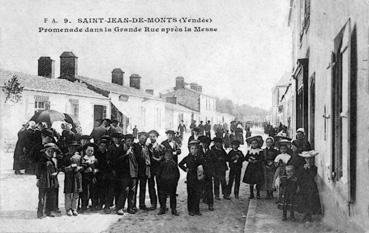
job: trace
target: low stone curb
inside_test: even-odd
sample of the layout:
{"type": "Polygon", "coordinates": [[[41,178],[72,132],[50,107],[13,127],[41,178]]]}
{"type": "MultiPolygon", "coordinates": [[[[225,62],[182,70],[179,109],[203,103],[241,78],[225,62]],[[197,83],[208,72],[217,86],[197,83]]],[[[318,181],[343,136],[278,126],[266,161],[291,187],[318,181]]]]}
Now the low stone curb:
{"type": "Polygon", "coordinates": [[[257,204],[257,200],[255,199],[250,199],[248,207],[248,209],[245,223],[244,232],[244,233],[248,233],[250,232],[254,233],[255,223],[255,219],[257,204]]]}

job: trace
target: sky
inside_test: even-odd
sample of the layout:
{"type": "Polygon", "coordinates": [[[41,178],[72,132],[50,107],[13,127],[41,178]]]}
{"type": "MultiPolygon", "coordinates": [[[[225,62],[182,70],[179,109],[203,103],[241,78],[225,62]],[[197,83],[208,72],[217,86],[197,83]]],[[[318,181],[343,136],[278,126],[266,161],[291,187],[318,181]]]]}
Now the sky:
{"type": "Polygon", "coordinates": [[[31,1],[21,0],[14,1],[0,0],[0,68],[32,74],[37,74],[37,59],[41,56],[49,56],[55,60],[56,76],[59,76],[59,57],[63,51],[72,51],[78,58],[78,74],[111,82],[111,71],[115,68],[121,68],[125,73],[124,85],[128,84],[129,75],[136,73],[142,77],[141,82],[142,89],[155,89],[156,93],[174,86],[176,76],[183,76],[186,82],[196,82],[202,86],[205,93],[222,98],[228,98],[239,104],[245,104],[266,109],[271,108],[271,88],[286,71],[290,71],[291,57],[291,36],[287,23],[289,4],[288,0],[168,0],[108,0],[93,1],[81,0],[77,1],[71,0],[56,1],[38,0],[31,1]],[[77,19],[86,17],[176,17],[211,18],[213,23],[201,25],[207,27],[216,27],[218,32],[163,33],[38,33],[38,27],[65,27],[61,20],[68,18],[71,22],[67,27],[97,27],[162,26],[167,27],[184,25],[174,24],[138,25],[128,24],[108,25],[108,23],[84,25],[76,23],[77,19]],[[59,20],[59,24],[44,23],[44,18],[59,20]]]}

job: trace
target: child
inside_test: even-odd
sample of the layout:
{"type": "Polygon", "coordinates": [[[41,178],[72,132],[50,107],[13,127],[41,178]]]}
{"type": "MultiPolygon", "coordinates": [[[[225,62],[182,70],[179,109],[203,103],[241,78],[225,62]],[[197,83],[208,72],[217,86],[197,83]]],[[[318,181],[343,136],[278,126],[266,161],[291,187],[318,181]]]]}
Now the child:
{"type": "Polygon", "coordinates": [[[65,208],[68,216],[73,216],[71,215],[78,216],[77,208],[79,196],[79,193],[82,192],[82,175],[81,171],[82,169],[81,162],[81,158],[80,153],[76,151],[73,155],[66,158],[64,171],[65,173],[64,185],[65,201],[65,208]]]}
{"type": "Polygon", "coordinates": [[[275,172],[276,169],[274,165],[274,161],[276,157],[279,153],[275,148],[274,150],[274,139],[270,137],[266,139],[266,146],[263,151],[263,156],[264,182],[264,190],[266,190],[267,194],[267,199],[269,199],[273,198],[273,191],[274,189],[273,184],[273,180],[275,172]]]}
{"type": "Polygon", "coordinates": [[[200,202],[200,198],[202,187],[201,189],[202,182],[198,179],[197,174],[197,170],[199,166],[203,166],[204,162],[202,156],[199,155],[198,151],[199,141],[194,140],[189,143],[190,151],[189,155],[183,158],[179,165],[179,166],[183,171],[187,172],[187,191],[188,197],[187,201],[188,211],[190,216],[201,215],[199,207],[200,202]]]}
{"type": "Polygon", "coordinates": [[[228,158],[230,170],[229,174],[228,193],[230,194],[232,189],[233,183],[234,181],[235,185],[234,190],[234,194],[236,199],[239,199],[239,193],[240,181],[242,166],[242,164],[244,160],[244,156],[242,152],[238,149],[240,144],[239,140],[235,140],[231,142],[231,145],[232,149],[228,154],[228,158]]]}
{"type": "Polygon", "coordinates": [[[281,197],[282,199],[278,206],[280,208],[283,210],[283,216],[282,220],[285,221],[287,220],[287,212],[289,209],[290,213],[290,220],[295,221],[294,211],[296,207],[296,203],[297,183],[297,179],[295,175],[294,167],[291,165],[287,165],[286,168],[286,179],[282,180],[281,186],[283,191],[281,197]]]}
{"type": "Polygon", "coordinates": [[[244,172],[243,182],[249,184],[250,186],[250,199],[254,199],[254,185],[256,184],[257,195],[257,199],[260,199],[260,193],[261,185],[263,185],[264,181],[264,176],[262,164],[262,154],[261,149],[260,149],[263,143],[263,140],[261,136],[253,136],[246,139],[246,143],[250,144],[251,148],[247,153],[245,159],[248,163],[245,173],[244,172]]]}
{"type": "Polygon", "coordinates": [[[304,214],[304,221],[308,222],[312,222],[312,214],[321,214],[321,208],[319,194],[317,186],[314,179],[317,173],[317,168],[314,164],[314,157],[319,153],[312,151],[300,154],[303,157],[305,157],[305,163],[302,168],[297,171],[298,177],[298,184],[300,188],[299,196],[301,201],[299,206],[304,214]]]}
{"type": "MultiPolygon", "coordinates": [[[[81,210],[83,211],[87,210],[88,204],[89,204],[89,200],[92,199],[92,196],[94,192],[94,188],[96,181],[95,176],[94,178],[95,167],[97,163],[97,159],[95,158],[94,153],[97,148],[96,144],[92,143],[89,143],[84,146],[84,150],[85,156],[82,157],[82,161],[81,163],[83,168],[82,179],[82,208],[81,210]]],[[[92,203],[94,207],[96,203],[92,203]]]]}
{"type": "Polygon", "coordinates": [[[176,209],[176,194],[177,186],[180,175],[178,167],[176,163],[173,159],[173,155],[171,150],[166,150],[164,157],[165,161],[162,161],[159,167],[157,175],[158,179],[159,198],[160,206],[160,210],[158,214],[159,215],[165,214],[166,208],[166,201],[168,194],[170,198],[170,207],[173,215],[178,217],[178,213],[176,209]]]}
{"type": "Polygon", "coordinates": [[[59,186],[57,175],[58,175],[57,162],[56,164],[55,153],[60,152],[59,148],[53,143],[46,143],[41,151],[42,154],[38,162],[36,172],[37,182],[36,186],[38,187],[39,191],[39,199],[38,204],[37,217],[40,218],[44,217],[44,208],[46,216],[54,217],[56,216],[57,202],[57,194],[59,186]]]}
{"type": "Polygon", "coordinates": [[[278,204],[281,200],[282,195],[283,191],[283,186],[282,188],[281,184],[286,178],[286,169],[285,169],[291,157],[287,152],[289,147],[290,141],[286,140],[281,140],[279,143],[280,150],[280,154],[275,158],[274,162],[276,167],[277,167],[274,178],[274,186],[276,187],[279,197],[277,201],[278,204]]]}

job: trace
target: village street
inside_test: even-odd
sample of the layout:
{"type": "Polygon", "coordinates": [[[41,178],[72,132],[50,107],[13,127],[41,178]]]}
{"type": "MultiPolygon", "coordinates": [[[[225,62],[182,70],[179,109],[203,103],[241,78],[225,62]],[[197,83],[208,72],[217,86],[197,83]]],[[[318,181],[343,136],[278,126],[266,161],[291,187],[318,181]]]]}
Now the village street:
{"type": "MultiPolygon", "coordinates": [[[[7,153],[1,156],[0,167],[0,232],[56,232],[55,229],[59,229],[60,232],[100,232],[104,231],[115,232],[243,232],[248,204],[248,186],[242,183],[240,190],[240,199],[236,200],[232,195],[232,200],[216,200],[214,205],[215,211],[211,212],[207,209],[207,205],[202,203],[200,206],[203,216],[199,217],[192,217],[187,214],[187,197],[185,179],[186,175],[181,170],[181,177],[179,182],[177,203],[180,216],[176,217],[171,215],[170,213],[162,216],[157,215],[158,210],[154,211],[140,211],[134,215],[127,214],[123,216],[119,216],[115,214],[94,213],[82,214],[76,217],[69,217],[65,214],[64,205],[63,183],[64,177],[62,172],[59,176],[59,181],[61,185],[59,192],[59,206],[62,211],[62,216],[53,218],[49,217],[41,219],[37,219],[36,215],[37,201],[37,195],[36,180],[35,176],[29,175],[23,175],[19,176],[15,175],[11,169],[12,163],[12,153],[7,153]]],[[[182,147],[182,157],[184,157],[188,152],[186,143],[182,147]]],[[[149,204],[149,197],[147,193],[146,198],[146,203],[149,204]]],[[[242,149],[245,153],[247,148],[243,145],[242,149]]],[[[183,141],[187,143],[188,134],[183,141]]]]}

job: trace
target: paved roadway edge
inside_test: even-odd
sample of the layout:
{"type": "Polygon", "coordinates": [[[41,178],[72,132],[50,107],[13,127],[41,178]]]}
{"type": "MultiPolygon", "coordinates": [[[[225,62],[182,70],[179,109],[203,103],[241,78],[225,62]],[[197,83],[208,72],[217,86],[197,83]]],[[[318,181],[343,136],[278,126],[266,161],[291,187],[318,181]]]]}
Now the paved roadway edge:
{"type": "Polygon", "coordinates": [[[244,229],[244,233],[253,232],[254,232],[255,224],[255,219],[257,204],[257,200],[255,199],[250,199],[249,201],[247,214],[246,217],[244,229]]]}

